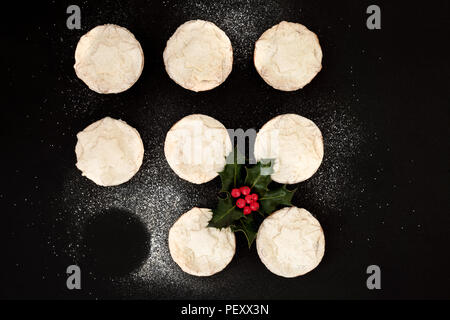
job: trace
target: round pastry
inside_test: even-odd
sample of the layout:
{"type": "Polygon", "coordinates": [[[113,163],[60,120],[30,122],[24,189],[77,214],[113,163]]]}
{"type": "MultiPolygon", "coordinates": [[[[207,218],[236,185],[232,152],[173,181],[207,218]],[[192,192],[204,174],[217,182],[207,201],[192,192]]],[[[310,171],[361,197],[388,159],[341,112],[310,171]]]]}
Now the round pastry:
{"type": "Polygon", "coordinates": [[[264,32],[255,44],[254,59],[254,63],[257,70],[266,83],[276,89],[284,91],[293,91],[302,88],[312,80],[321,69],[322,53],[319,41],[316,35],[301,24],[283,21],[264,32]]]}
{"type": "Polygon", "coordinates": [[[121,184],[131,179],[137,172],[142,164],[144,152],[144,147],[138,131],[123,121],[106,117],[88,126],[88,127],[77,134],[78,141],[75,149],[77,160],[76,166],[82,171],[82,175],[102,186],[113,186],[121,184]]]}
{"type": "Polygon", "coordinates": [[[211,210],[207,209],[194,207],[194,208],[182,215],[170,229],[168,238],[170,253],[173,259],[180,267],[185,272],[197,276],[210,276],[223,270],[231,261],[235,253],[235,234],[228,228],[219,229],[211,227],[207,227],[208,223],[212,216],[211,210]]]}
{"type": "Polygon", "coordinates": [[[295,184],[310,178],[318,169],[322,161],[324,152],[322,135],[319,128],[310,120],[296,114],[284,114],[276,117],[267,122],[258,132],[255,142],[254,155],[257,160],[268,159],[274,160],[273,172],[271,178],[278,183],[289,184],[295,184]]]}
{"type": "Polygon", "coordinates": [[[74,67],[77,75],[91,90],[104,94],[113,93],[120,93],[130,88],[138,79],[142,73],[144,62],[144,56],[141,46],[132,33],[125,28],[111,24],[97,26],[82,36],[77,45],[75,53],[75,63],[74,67]]]}
{"type": "Polygon", "coordinates": [[[226,34],[214,24],[210,22],[201,20],[192,20],[183,24],[179,27],[167,42],[163,55],[166,70],[171,79],[184,88],[197,92],[209,90],[218,86],[224,82],[232,70],[233,59],[233,55],[231,43],[226,34]]]}
{"type": "Polygon", "coordinates": [[[316,268],[322,259],[325,249],[325,241],[323,231],[319,223],[307,210],[294,207],[287,207],[273,213],[263,221],[258,231],[256,241],[257,251],[261,260],[268,269],[273,273],[280,276],[288,278],[295,277],[305,274],[316,268]]]}
{"type": "Polygon", "coordinates": [[[231,151],[232,147],[229,135],[225,127],[220,122],[213,118],[205,115],[198,114],[194,114],[185,117],[178,121],[169,131],[166,136],[164,150],[166,158],[170,166],[179,177],[192,183],[199,184],[207,182],[218,176],[218,172],[222,171],[226,163],[226,157],[231,151]]]}

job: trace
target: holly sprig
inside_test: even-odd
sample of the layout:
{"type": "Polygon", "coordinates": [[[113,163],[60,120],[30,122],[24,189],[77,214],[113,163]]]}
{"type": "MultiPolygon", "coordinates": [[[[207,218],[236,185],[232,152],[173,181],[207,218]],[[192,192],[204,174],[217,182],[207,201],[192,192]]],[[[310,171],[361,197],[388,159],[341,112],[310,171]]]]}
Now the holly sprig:
{"type": "Polygon", "coordinates": [[[247,162],[243,156],[235,149],[227,156],[227,163],[224,168],[219,174],[222,184],[218,199],[218,205],[212,210],[213,214],[208,226],[220,229],[230,227],[233,232],[241,231],[245,234],[250,248],[257,235],[258,228],[264,219],[280,207],[291,206],[291,201],[296,189],[290,190],[284,185],[276,185],[272,182],[270,174],[273,172],[273,160],[262,160],[253,165],[242,164],[247,162]],[[236,201],[231,195],[231,190],[242,187],[247,185],[253,193],[258,194],[259,209],[250,214],[244,215],[243,210],[236,205],[236,201]]]}

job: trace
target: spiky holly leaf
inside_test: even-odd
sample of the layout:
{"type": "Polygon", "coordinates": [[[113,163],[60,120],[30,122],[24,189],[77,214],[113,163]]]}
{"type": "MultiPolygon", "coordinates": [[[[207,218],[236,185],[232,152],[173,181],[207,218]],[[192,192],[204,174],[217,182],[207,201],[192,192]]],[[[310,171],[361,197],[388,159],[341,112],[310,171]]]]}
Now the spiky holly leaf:
{"type": "Polygon", "coordinates": [[[242,174],[244,166],[242,163],[245,163],[245,158],[237,151],[237,147],[227,156],[225,168],[219,173],[220,179],[221,177],[222,185],[221,192],[228,192],[233,188],[238,187],[243,184],[242,178],[242,174]]]}
{"type": "Polygon", "coordinates": [[[209,222],[208,227],[223,228],[228,227],[234,223],[235,221],[240,219],[244,217],[243,211],[238,208],[234,205],[230,195],[227,191],[225,199],[220,197],[219,198],[218,204],[216,208],[212,210],[213,214],[211,219],[209,222]]]}
{"type": "Polygon", "coordinates": [[[239,231],[243,232],[248,242],[249,249],[256,237],[259,226],[259,224],[257,223],[252,215],[250,215],[240,219],[236,223],[231,226],[231,228],[233,232],[237,232],[239,231]]]}
{"type": "Polygon", "coordinates": [[[250,187],[251,191],[257,193],[260,197],[264,195],[268,190],[268,186],[272,180],[270,174],[273,172],[272,167],[272,162],[269,160],[262,160],[255,165],[251,167],[246,167],[246,172],[245,185],[250,187]]]}
{"type": "Polygon", "coordinates": [[[221,192],[225,194],[226,198],[219,198],[218,205],[213,211],[213,215],[208,225],[210,227],[223,228],[230,227],[233,232],[240,231],[244,233],[247,239],[249,247],[255,240],[258,228],[266,216],[270,214],[281,206],[290,206],[292,197],[295,190],[291,191],[284,186],[278,188],[273,190],[269,190],[269,185],[272,181],[270,175],[272,172],[272,160],[262,160],[253,166],[245,167],[245,158],[235,149],[227,158],[227,163],[222,172],[219,173],[222,183],[222,187],[221,192]],[[241,187],[245,185],[250,187],[252,193],[258,193],[260,208],[257,212],[253,212],[249,215],[245,216],[242,209],[238,208],[235,204],[236,199],[233,199],[230,194],[231,189],[241,187]]]}
{"type": "Polygon", "coordinates": [[[294,192],[295,194],[296,189],[292,190],[292,191],[287,189],[286,185],[279,187],[279,188],[267,191],[259,200],[261,205],[260,210],[262,213],[269,215],[273,212],[278,208],[282,206],[292,206],[291,202],[294,192]]]}

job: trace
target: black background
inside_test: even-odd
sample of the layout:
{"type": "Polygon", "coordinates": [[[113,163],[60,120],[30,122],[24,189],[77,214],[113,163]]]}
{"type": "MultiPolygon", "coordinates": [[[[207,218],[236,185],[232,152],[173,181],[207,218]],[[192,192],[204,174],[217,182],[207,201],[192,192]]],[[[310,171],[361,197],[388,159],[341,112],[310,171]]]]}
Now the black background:
{"type": "Polygon", "coordinates": [[[2,217],[1,298],[40,298],[277,299],[349,299],[450,298],[449,215],[449,131],[448,58],[449,2],[376,2],[382,9],[382,29],[371,31],[365,26],[367,1],[226,1],[221,2],[95,1],[72,3],[63,1],[3,9],[1,34],[4,48],[1,55],[4,95],[1,111],[2,163],[2,189],[0,195],[2,217]],[[216,118],[228,128],[259,128],[272,117],[287,112],[298,113],[315,121],[324,134],[325,160],[317,174],[300,185],[293,203],[312,212],[322,224],[326,239],[326,254],[319,267],[305,276],[293,279],[283,279],[268,272],[258,258],[255,247],[249,250],[242,235],[237,234],[237,255],[224,271],[210,278],[196,278],[182,273],[169,257],[163,235],[180,214],[194,206],[213,207],[219,184],[218,179],[199,187],[178,179],[164,160],[163,147],[165,134],[178,119],[193,113],[204,113],[216,118]],[[181,23],[195,18],[213,21],[228,34],[234,48],[234,64],[232,73],[223,85],[209,92],[194,93],[177,86],[165,73],[162,56],[166,41],[181,23]],[[114,23],[128,28],[141,43],[146,58],[142,76],[130,90],[118,95],[99,95],[89,90],[73,72],[74,52],[78,39],[91,28],[103,23],[114,23]],[[281,20],[300,22],[318,34],[324,55],[323,69],[308,86],[296,92],[279,92],[266,85],[252,66],[252,47],[261,33],[281,20]],[[116,188],[100,188],[81,176],[75,166],[76,133],[104,116],[124,119],[141,133],[146,151],[142,170],[129,182],[116,188]],[[169,273],[136,276],[147,258],[156,251],[160,252],[169,273]],[[82,291],[71,291],[66,288],[66,266],[79,263],[83,272],[82,291]],[[368,290],[366,286],[366,267],[372,264],[380,265],[382,273],[382,290],[368,290]],[[66,9],[69,4],[79,4],[82,14],[82,30],[68,30],[66,9]]]}

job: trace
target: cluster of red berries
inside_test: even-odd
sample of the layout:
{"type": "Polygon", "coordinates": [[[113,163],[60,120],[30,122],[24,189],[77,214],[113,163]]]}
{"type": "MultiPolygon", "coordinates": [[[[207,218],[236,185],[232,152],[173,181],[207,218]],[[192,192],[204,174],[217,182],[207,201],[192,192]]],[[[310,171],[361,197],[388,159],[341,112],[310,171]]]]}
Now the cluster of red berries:
{"type": "Polygon", "coordinates": [[[236,200],[236,206],[239,208],[243,209],[244,216],[249,214],[253,211],[257,211],[259,208],[258,198],[258,194],[255,193],[251,194],[251,190],[248,186],[244,186],[239,188],[235,188],[231,190],[231,196],[234,198],[240,198],[236,200]],[[240,197],[243,196],[243,198],[240,197]]]}

